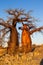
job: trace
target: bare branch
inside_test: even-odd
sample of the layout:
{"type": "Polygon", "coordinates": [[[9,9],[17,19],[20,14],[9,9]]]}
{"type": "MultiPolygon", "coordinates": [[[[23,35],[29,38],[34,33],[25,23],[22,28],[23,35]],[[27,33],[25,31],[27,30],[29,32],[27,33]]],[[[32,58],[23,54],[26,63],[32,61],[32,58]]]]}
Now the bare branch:
{"type": "Polygon", "coordinates": [[[34,34],[32,33],[39,31],[43,29],[43,25],[42,27],[40,27],[30,31],[30,34],[34,34]]]}
{"type": "Polygon", "coordinates": [[[21,22],[33,22],[29,19],[33,19],[32,18],[29,13],[33,10],[31,10],[27,13],[24,13],[26,12],[22,9],[10,9],[5,11],[7,12],[7,13],[14,16],[11,20],[9,17],[9,20],[6,22],[10,22],[12,20],[12,21],[14,24],[15,25],[18,21],[18,23],[21,22]]]}
{"type": "Polygon", "coordinates": [[[6,10],[6,11],[8,14],[16,16],[17,14],[21,15],[24,11],[25,10],[19,9],[21,10],[17,9],[8,9],[10,10],[6,10]]]}
{"type": "Polygon", "coordinates": [[[0,26],[1,25],[7,28],[11,28],[12,26],[9,24],[4,22],[0,22],[0,26]]]}
{"type": "Polygon", "coordinates": [[[4,28],[0,30],[1,33],[2,30],[2,32],[7,28],[4,28]]]}
{"type": "Polygon", "coordinates": [[[2,36],[3,38],[10,30],[6,31],[5,31],[2,36]]]}
{"type": "Polygon", "coordinates": [[[6,22],[1,18],[0,18],[0,22],[6,22]]]}
{"type": "Polygon", "coordinates": [[[7,12],[7,13],[11,15],[13,15],[17,18],[22,15],[25,16],[27,17],[25,18],[29,18],[27,19],[32,18],[29,14],[30,10],[28,13],[25,13],[23,9],[16,9],[14,10],[10,9],[5,11],[7,12]]]}

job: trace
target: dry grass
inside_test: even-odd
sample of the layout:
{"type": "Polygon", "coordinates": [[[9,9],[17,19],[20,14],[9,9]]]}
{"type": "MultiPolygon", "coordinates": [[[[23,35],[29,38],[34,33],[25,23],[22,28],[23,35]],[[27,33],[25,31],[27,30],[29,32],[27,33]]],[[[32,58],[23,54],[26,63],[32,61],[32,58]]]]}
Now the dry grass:
{"type": "Polygon", "coordinates": [[[14,55],[10,55],[5,53],[6,52],[6,48],[2,48],[1,46],[0,49],[1,50],[0,53],[4,55],[1,55],[1,57],[0,57],[0,65],[40,65],[41,60],[43,59],[43,45],[40,45],[40,46],[35,46],[35,47],[33,47],[35,49],[32,52],[25,53],[21,51],[22,50],[22,48],[19,48],[18,52],[15,54],[14,55]],[[2,53],[3,50],[3,53],[2,53]],[[4,53],[4,54],[3,53],[4,53]]]}

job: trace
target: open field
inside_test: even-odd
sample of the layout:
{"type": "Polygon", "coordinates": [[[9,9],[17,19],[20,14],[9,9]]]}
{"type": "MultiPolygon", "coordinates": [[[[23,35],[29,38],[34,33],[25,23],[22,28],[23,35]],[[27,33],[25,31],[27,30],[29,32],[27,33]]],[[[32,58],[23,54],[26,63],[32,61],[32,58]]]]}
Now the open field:
{"type": "Polygon", "coordinates": [[[43,61],[42,63],[43,59],[43,45],[37,46],[33,45],[33,49],[34,48],[32,52],[25,53],[21,53],[19,50],[16,54],[12,55],[10,55],[6,53],[7,49],[5,47],[5,49],[1,47],[0,48],[0,65],[43,65],[43,61]]]}

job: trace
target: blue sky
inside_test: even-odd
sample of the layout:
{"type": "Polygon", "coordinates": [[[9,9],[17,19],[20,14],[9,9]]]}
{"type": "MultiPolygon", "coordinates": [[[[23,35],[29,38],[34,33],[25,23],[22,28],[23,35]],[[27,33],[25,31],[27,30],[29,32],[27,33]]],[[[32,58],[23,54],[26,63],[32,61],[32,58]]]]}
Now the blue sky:
{"type": "MultiPolygon", "coordinates": [[[[5,10],[11,8],[9,9],[13,9],[17,8],[22,9],[20,8],[27,10],[25,11],[33,10],[32,15],[33,16],[36,18],[37,18],[41,21],[40,22],[36,24],[39,26],[43,26],[43,0],[0,0],[0,17],[6,19],[8,15],[5,11],[5,10]]],[[[32,42],[38,44],[43,43],[43,35],[40,33],[34,33],[33,35],[32,42]]]]}

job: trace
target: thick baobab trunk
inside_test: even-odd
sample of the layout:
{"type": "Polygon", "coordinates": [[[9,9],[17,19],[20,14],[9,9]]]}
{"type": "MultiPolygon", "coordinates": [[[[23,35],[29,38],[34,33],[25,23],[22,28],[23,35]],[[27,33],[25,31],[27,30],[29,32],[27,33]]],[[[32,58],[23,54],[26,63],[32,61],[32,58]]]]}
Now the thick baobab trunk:
{"type": "Polygon", "coordinates": [[[8,45],[8,53],[11,54],[15,52],[16,48],[17,45],[18,47],[18,34],[16,28],[15,28],[11,30],[10,37],[10,41],[8,45]]]}
{"type": "Polygon", "coordinates": [[[22,32],[22,44],[24,52],[28,52],[32,50],[32,44],[30,36],[30,33],[28,31],[24,30],[22,32]]]}
{"type": "Polygon", "coordinates": [[[28,52],[32,50],[32,44],[30,36],[30,33],[28,29],[26,28],[28,27],[23,26],[22,34],[22,38],[21,42],[22,40],[22,45],[24,52],[28,52]]]}

